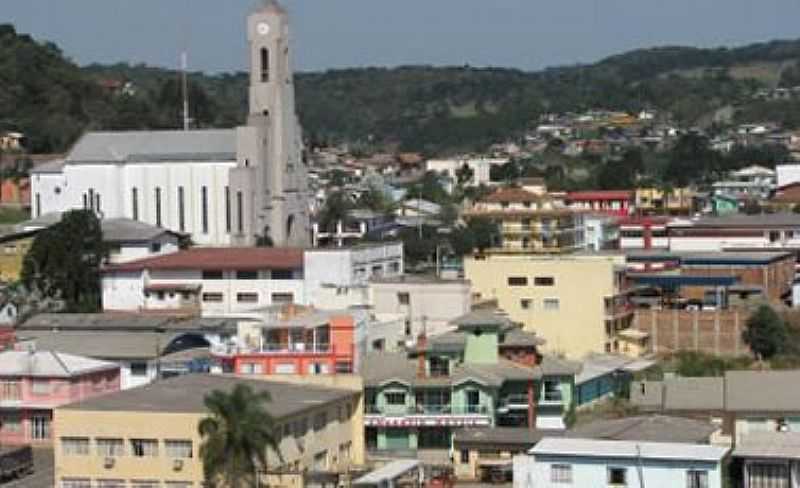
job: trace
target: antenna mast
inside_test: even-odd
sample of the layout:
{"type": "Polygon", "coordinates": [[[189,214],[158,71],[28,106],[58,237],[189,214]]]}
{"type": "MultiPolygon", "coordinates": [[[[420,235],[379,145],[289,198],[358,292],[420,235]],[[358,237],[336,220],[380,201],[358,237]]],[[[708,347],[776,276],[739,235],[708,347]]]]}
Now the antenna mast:
{"type": "Polygon", "coordinates": [[[183,130],[188,132],[190,120],[189,115],[188,92],[187,72],[188,66],[187,52],[183,51],[181,54],[181,79],[182,89],[183,111],[183,115],[182,119],[183,123],[183,130]]]}

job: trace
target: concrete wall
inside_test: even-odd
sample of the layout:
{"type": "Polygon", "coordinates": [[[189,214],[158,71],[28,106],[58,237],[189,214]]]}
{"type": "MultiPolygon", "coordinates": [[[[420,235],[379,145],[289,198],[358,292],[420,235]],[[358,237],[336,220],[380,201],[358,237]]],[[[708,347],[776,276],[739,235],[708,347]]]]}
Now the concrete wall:
{"type": "Polygon", "coordinates": [[[607,339],[605,329],[605,297],[615,294],[614,267],[622,258],[599,256],[578,257],[574,256],[513,256],[489,255],[482,259],[468,256],[464,261],[465,276],[473,283],[473,294],[479,294],[479,299],[497,299],[500,308],[507,312],[512,320],[523,323],[527,330],[534,331],[548,342],[542,350],[553,353],[562,353],[570,357],[579,358],[590,352],[604,352],[607,339]],[[533,279],[537,277],[553,277],[555,283],[551,286],[536,286],[533,279]],[[523,277],[527,279],[527,286],[509,286],[508,277],[523,277]],[[558,310],[544,308],[545,299],[558,299],[558,310]],[[530,300],[528,309],[523,306],[523,300],[530,300]]]}

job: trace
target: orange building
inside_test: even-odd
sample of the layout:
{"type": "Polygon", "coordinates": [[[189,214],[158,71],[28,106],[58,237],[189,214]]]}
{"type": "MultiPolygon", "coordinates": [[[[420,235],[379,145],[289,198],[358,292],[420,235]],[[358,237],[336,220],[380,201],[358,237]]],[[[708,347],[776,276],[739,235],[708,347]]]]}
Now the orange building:
{"type": "Polygon", "coordinates": [[[0,181],[0,206],[16,207],[25,208],[29,208],[31,204],[30,182],[28,178],[22,178],[18,179],[12,178],[8,178],[0,181]]]}
{"type": "Polygon", "coordinates": [[[239,322],[238,345],[225,351],[217,351],[217,355],[227,370],[239,374],[268,375],[286,374],[302,375],[353,373],[356,369],[356,321],[353,315],[345,311],[322,311],[294,305],[269,308],[264,320],[239,322]]]}

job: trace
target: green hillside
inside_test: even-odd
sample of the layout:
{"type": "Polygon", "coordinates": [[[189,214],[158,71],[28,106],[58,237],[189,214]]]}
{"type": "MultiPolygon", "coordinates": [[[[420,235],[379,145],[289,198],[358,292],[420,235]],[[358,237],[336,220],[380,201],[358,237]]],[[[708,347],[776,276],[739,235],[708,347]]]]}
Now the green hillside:
{"type": "MultiPolygon", "coordinates": [[[[576,111],[594,108],[636,111],[648,107],[672,113],[676,121],[694,125],[718,108],[733,105],[741,117],[769,117],[793,127],[800,126],[798,103],[755,102],[751,96],[757,89],[800,85],[800,40],[763,43],[737,48],[704,49],[672,47],[638,50],[604,59],[594,64],[525,72],[519,70],[421,66],[351,69],[297,74],[296,81],[298,110],[307,136],[316,142],[343,141],[398,146],[404,149],[441,153],[481,148],[491,142],[520,134],[534,123],[542,113],[576,111]]],[[[180,85],[177,71],[123,64],[79,67],[64,57],[54,44],[37,42],[7,25],[0,27],[0,129],[21,131],[28,134],[32,151],[63,151],[85,129],[130,129],[179,127],[180,118],[180,85]],[[123,95],[100,88],[99,80],[131,81],[136,91],[123,95]]],[[[243,122],[246,111],[246,76],[241,73],[213,75],[190,74],[192,114],[198,127],[229,127],[243,122]]]]}

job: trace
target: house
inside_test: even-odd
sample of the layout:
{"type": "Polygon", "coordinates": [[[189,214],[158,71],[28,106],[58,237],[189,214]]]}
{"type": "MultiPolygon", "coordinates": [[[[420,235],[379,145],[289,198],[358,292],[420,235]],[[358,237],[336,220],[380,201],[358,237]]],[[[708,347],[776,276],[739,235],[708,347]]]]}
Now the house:
{"type": "Polygon", "coordinates": [[[202,441],[198,432],[198,423],[209,414],[203,399],[213,391],[229,392],[238,384],[246,385],[258,393],[268,393],[271,399],[265,407],[275,423],[280,457],[271,449],[266,453],[269,473],[260,475],[261,486],[306,486],[305,474],[332,475],[335,484],[339,475],[364,462],[362,408],[360,382],[338,387],[249,379],[218,375],[184,375],[141,387],[60,407],[55,411],[54,426],[55,476],[58,486],[103,486],[102,480],[118,480],[125,486],[145,486],[194,487],[203,485],[203,469],[200,451],[202,441]]]}
{"type": "Polygon", "coordinates": [[[31,347],[84,356],[117,364],[120,369],[120,381],[122,389],[137,387],[174,372],[188,372],[207,371],[216,365],[199,361],[194,357],[175,358],[174,353],[203,348],[207,351],[211,345],[217,346],[229,342],[229,337],[236,334],[236,325],[231,320],[180,316],[143,316],[132,314],[39,314],[17,326],[17,349],[25,350],[31,347]]]}
{"type": "Polygon", "coordinates": [[[457,173],[466,167],[470,169],[472,176],[466,185],[473,186],[487,185],[491,184],[491,168],[495,166],[501,166],[509,162],[509,158],[457,158],[455,159],[429,160],[425,162],[425,170],[446,175],[451,183],[450,187],[452,188],[458,179],[457,173]]]}
{"type": "Polygon", "coordinates": [[[316,309],[290,304],[273,306],[254,313],[250,319],[240,320],[238,324],[238,337],[235,345],[224,345],[212,348],[216,358],[222,362],[224,370],[243,375],[282,375],[349,374],[359,370],[359,361],[363,355],[366,330],[365,316],[354,312],[316,309]]]}
{"type": "Polygon", "coordinates": [[[0,441],[3,445],[14,444],[49,444],[52,440],[52,431],[53,408],[80,400],[116,392],[120,389],[120,368],[113,363],[55,351],[30,349],[30,350],[0,352],[0,401],[2,429],[0,429],[0,441]]]}
{"type": "Polygon", "coordinates": [[[450,449],[452,432],[457,428],[474,427],[517,426],[558,429],[564,429],[563,418],[573,402],[576,364],[550,357],[540,358],[537,347],[543,342],[533,334],[522,332],[507,319],[488,310],[468,314],[456,320],[457,331],[430,338],[419,337],[415,348],[407,353],[380,353],[368,354],[364,364],[366,414],[365,418],[367,445],[378,454],[390,454],[394,451],[450,449]]]}
{"type": "Polygon", "coordinates": [[[687,443],[645,442],[545,437],[524,455],[514,457],[514,487],[535,486],[545,488],[558,488],[566,484],[580,487],[599,486],[619,487],[624,486],[646,486],[650,488],[700,487],[723,488],[723,464],[729,448],[687,443]]]}
{"type": "Polygon", "coordinates": [[[756,432],[745,435],[741,438],[733,451],[732,456],[740,469],[734,470],[732,486],[746,488],[793,487],[800,483],[800,434],[795,432],[756,432]]]}
{"type": "Polygon", "coordinates": [[[394,216],[364,208],[356,208],[348,211],[345,219],[337,222],[334,229],[322,229],[316,221],[312,227],[312,242],[314,248],[327,246],[340,247],[356,244],[369,234],[381,237],[389,234],[394,228],[394,216]]]}
{"type": "Polygon", "coordinates": [[[592,251],[599,251],[619,248],[619,229],[618,218],[604,214],[598,213],[583,213],[582,218],[584,230],[583,231],[583,240],[585,249],[592,251]]]}
{"type": "Polygon", "coordinates": [[[620,217],[628,216],[632,211],[635,203],[634,192],[626,190],[597,190],[595,191],[582,191],[568,192],[565,201],[571,209],[576,210],[598,212],[620,217]]]}
{"type": "Polygon", "coordinates": [[[395,210],[395,215],[403,217],[422,217],[431,219],[436,218],[440,215],[442,210],[441,205],[422,199],[414,198],[410,198],[399,203],[399,205],[395,210]]]}
{"type": "MultiPolygon", "coordinates": [[[[793,183],[800,182],[800,164],[794,163],[785,163],[776,165],[776,184],[778,188],[784,187],[793,183]]],[[[800,142],[800,137],[797,138],[800,142]]]]}
{"type": "Polygon", "coordinates": [[[631,327],[634,311],[630,304],[624,282],[624,256],[611,254],[589,254],[533,255],[487,251],[463,258],[465,278],[472,282],[473,298],[481,300],[496,300],[498,307],[506,312],[511,320],[523,324],[526,330],[534,331],[547,341],[545,350],[553,354],[563,354],[572,359],[579,359],[592,352],[607,353],[622,353],[628,343],[628,354],[635,355],[647,350],[647,337],[640,337],[631,344],[619,334],[631,327]]]}
{"type": "Polygon", "coordinates": [[[576,399],[575,403],[578,408],[590,406],[601,400],[619,395],[625,395],[628,390],[634,374],[653,365],[656,361],[641,359],[636,359],[622,355],[600,354],[589,354],[581,361],[581,371],[575,376],[576,390],[576,399]]]}
{"type": "Polygon", "coordinates": [[[460,480],[475,480],[483,482],[491,482],[494,474],[498,472],[510,472],[512,468],[514,455],[524,454],[544,437],[560,436],[564,432],[560,430],[550,430],[530,429],[526,427],[476,427],[456,430],[453,435],[453,466],[456,477],[460,480]]]}
{"type": "Polygon", "coordinates": [[[647,217],[631,216],[633,217],[621,218],[618,221],[620,235],[619,244],[619,249],[623,250],[636,249],[669,249],[669,241],[667,232],[668,224],[672,219],[668,217],[647,217]]]}
{"type": "Polygon", "coordinates": [[[676,251],[715,251],[762,248],[793,249],[800,247],[800,214],[784,212],[780,213],[750,215],[742,214],[734,214],[712,217],[703,217],[698,219],[670,222],[668,226],[669,242],[670,249],[676,251]]]}
{"type": "Polygon", "coordinates": [[[637,188],[635,191],[635,199],[634,203],[636,211],[641,214],[646,215],[657,213],[661,213],[673,215],[690,215],[694,206],[695,192],[688,188],[676,188],[669,191],[652,187],[647,188],[637,188]]]}
{"type": "Polygon", "coordinates": [[[737,444],[743,437],[755,432],[800,432],[800,392],[795,388],[786,386],[796,384],[800,379],[800,370],[786,370],[784,371],[726,371],[725,376],[725,399],[726,425],[737,444]]]}
{"type": "Polygon", "coordinates": [[[322,248],[306,249],[303,254],[303,262],[305,289],[308,304],[323,308],[346,308],[352,305],[364,304],[368,300],[367,286],[370,279],[403,277],[404,269],[403,245],[399,242],[387,242],[385,243],[368,243],[345,247],[322,248]]]}
{"type": "Polygon", "coordinates": [[[36,233],[36,231],[29,231],[27,232],[14,232],[0,236],[0,281],[11,283],[18,281],[21,276],[24,258],[31,246],[36,233]]]}
{"type": "Polygon", "coordinates": [[[306,303],[305,287],[303,279],[303,253],[302,249],[257,247],[245,248],[230,247],[226,248],[194,248],[128,262],[108,265],[102,271],[103,308],[107,311],[165,311],[199,313],[208,316],[233,315],[259,309],[269,305],[289,303],[306,303]]]}
{"type": "Polygon", "coordinates": [[[0,150],[7,151],[18,151],[23,149],[23,145],[25,140],[25,136],[23,133],[12,131],[6,131],[0,135],[0,150]]]}

